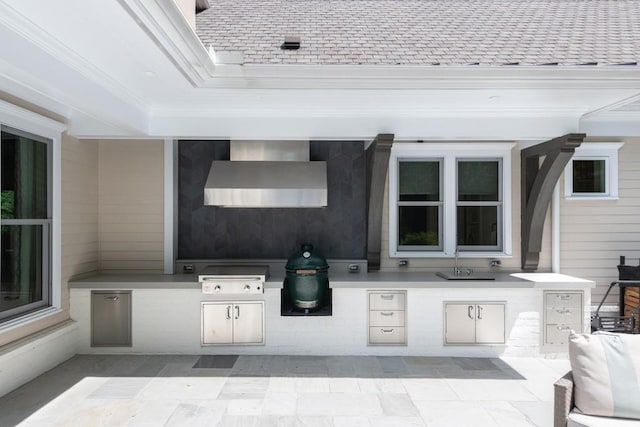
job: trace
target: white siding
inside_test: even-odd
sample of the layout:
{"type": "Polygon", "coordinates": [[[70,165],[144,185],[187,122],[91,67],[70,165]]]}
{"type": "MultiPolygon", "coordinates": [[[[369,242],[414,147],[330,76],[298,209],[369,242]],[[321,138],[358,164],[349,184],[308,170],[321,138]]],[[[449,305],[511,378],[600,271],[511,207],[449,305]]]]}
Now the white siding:
{"type": "Polygon", "coordinates": [[[159,140],[99,140],[99,180],[100,270],[163,270],[163,184],[164,160],[163,141],[159,140]]]}
{"type": "Polygon", "coordinates": [[[85,273],[96,271],[98,266],[98,144],[94,141],[82,141],[68,136],[63,140],[62,155],[62,274],[64,308],[68,306],[68,292],[67,283],[69,278],[85,273]]]}
{"type": "MultiPolygon", "coordinates": [[[[595,281],[597,286],[592,292],[592,300],[595,305],[601,301],[610,283],[618,278],[617,266],[619,262],[619,255],[627,256],[627,264],[637,264],[640,254],[640,139],[623,139],[603,138],[598,141],[621,141],[626,144],[619,151],[619,200],[570,200],[562,198],[561,211],[561,272],[595,281]]],[[[607,299],[607,303],[618,304],[618,293],[616,288],[607,299]]]]}

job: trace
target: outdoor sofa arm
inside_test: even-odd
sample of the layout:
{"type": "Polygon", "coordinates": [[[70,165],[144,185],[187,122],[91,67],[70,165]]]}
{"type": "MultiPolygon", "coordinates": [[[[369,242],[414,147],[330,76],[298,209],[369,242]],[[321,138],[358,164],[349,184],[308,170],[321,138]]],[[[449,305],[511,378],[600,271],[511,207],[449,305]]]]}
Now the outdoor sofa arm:
{"type": "Polygon", "coordinates": [[[568,418],[568,416],[574,405],[573,398],[573,388],[574,386],[572,372],[570,371],[554,383],[554,427],[566,427],[568,418]]]}

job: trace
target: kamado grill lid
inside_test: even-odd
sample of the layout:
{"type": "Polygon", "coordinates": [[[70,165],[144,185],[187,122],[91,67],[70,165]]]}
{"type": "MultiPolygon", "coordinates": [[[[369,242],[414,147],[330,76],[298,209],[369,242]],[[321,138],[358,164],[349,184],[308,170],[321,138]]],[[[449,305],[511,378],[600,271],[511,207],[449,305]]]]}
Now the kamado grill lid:
{"type": "Polygon", "coordinates": [[[288,259],[285,269],[289,272],[295,272],[307,270],[325,270],[329,268],[328,264],[324,256],[316,252],[314,252],[313,245],[309,244],[303,244],[301,247],[301,251],[294,254],[288,259]]]}

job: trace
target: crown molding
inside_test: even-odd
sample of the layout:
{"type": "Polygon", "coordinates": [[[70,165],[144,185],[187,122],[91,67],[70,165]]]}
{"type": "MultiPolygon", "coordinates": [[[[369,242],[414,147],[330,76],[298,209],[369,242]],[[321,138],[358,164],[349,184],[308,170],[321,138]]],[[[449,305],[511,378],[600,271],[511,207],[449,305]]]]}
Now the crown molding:
{"type": "Polygon", "coordinates": [[[168,0],[117,0],[120,4],[164,53],[167,57],[194,87],[200,87],[205,86],[205,82],[215,74],[215,66],[210,56],[174,1],[168,0]]]}
{"type": "Polygon", "coordinates": [[[13,127],[29,130],[33,132],[34,127],[48,131],[46,136],[50,136],[56,134],[60,134],[66,130],[67,126],[63,123],[54,120],[4,101],[0,100],[0,123],[13,127]]]}
{"type": "MultiPolygon", "coordinates": [[[[7,92],[26,101],[48,106],[53,111],[68,119],[78,113],[110,127],[126,129],[130,131],[143,132],[147,129],[148,113],[148,106],[124,86],[117,82],[101,69],[79,55],[28,18],[5,3],[0,2],[0,34],[4,33],[3,37],[10,55],[12,50],[22,54],[22,68],[12,62],[7,62],[10,58],[5,56],[0,78],[0,83],[7,82],[7,92]],[[43,80],[31,74],[29,67],[35,67],[43,60],[38,56],[41,51],[48,57],[49,65],[47,71],[52,79],[43,80]],[[76,75],[68,81],[78,90],[69,90],[63,84],[59,86],[61,75],[70,71],[76,75]],[[101,96],[101,102],[96,104],[96,96],[101,96]]],[[[74,126],[70,124],[68,128],[71,132],[74,126]]]]}

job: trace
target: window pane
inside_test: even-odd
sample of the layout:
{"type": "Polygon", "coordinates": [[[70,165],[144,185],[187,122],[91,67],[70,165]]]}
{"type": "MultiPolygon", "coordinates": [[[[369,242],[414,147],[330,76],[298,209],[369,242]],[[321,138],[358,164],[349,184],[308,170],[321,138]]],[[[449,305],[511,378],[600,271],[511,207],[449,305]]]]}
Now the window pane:
{"type": "Polygon", "coordinates": [[[47,148],[46,143],[15,135],[6,131],[1,131],[1,157],[2,161],[1,168],[2,172],[1,179],[1,214],[3,219],[44,219],[48,218],[47,203],[47,191],[48,187],[47,178],[48,171],[47,148]]]}
{"type": "Polygon", "coordinates": [[[43,300],[43,225],[1,225],[0,230],[1,241],[0,243],[1,251],[0,308],[0,314],[7,310],[43,300]]]}
{"type": "Polygon", "coordinates": [[[439,229],[439,217],[438,213],[439,209],[437,206],[420,206],[416,207],[402,206],[399,209],[399,246],[440,246],[438,233],[439,229]]]}
{"type": "Polygon", "coordinates": [[[440,175],[439,171],[440,163],[437,161],[422,161],[418,162],[399,162],[399,201],[440,201],[440,175]]]}
{"type": "Polygon", "coordinates": [[[498,207],[494,206],[459,206],[457,209],[457,245],[462,246],[468,245],[471,246],[498,246],[498,207]]]}
{"type": "Polygon", "coordinates": [[[600,160],[573,160],[573,193],[606,193],[605,174],[605,159],[600,160]]]}
{"type": "Polygon", "coordinates": [[[500,166],[498,161],[458,161],[458,201],[499,201],[499,168],[500,166]]]}

